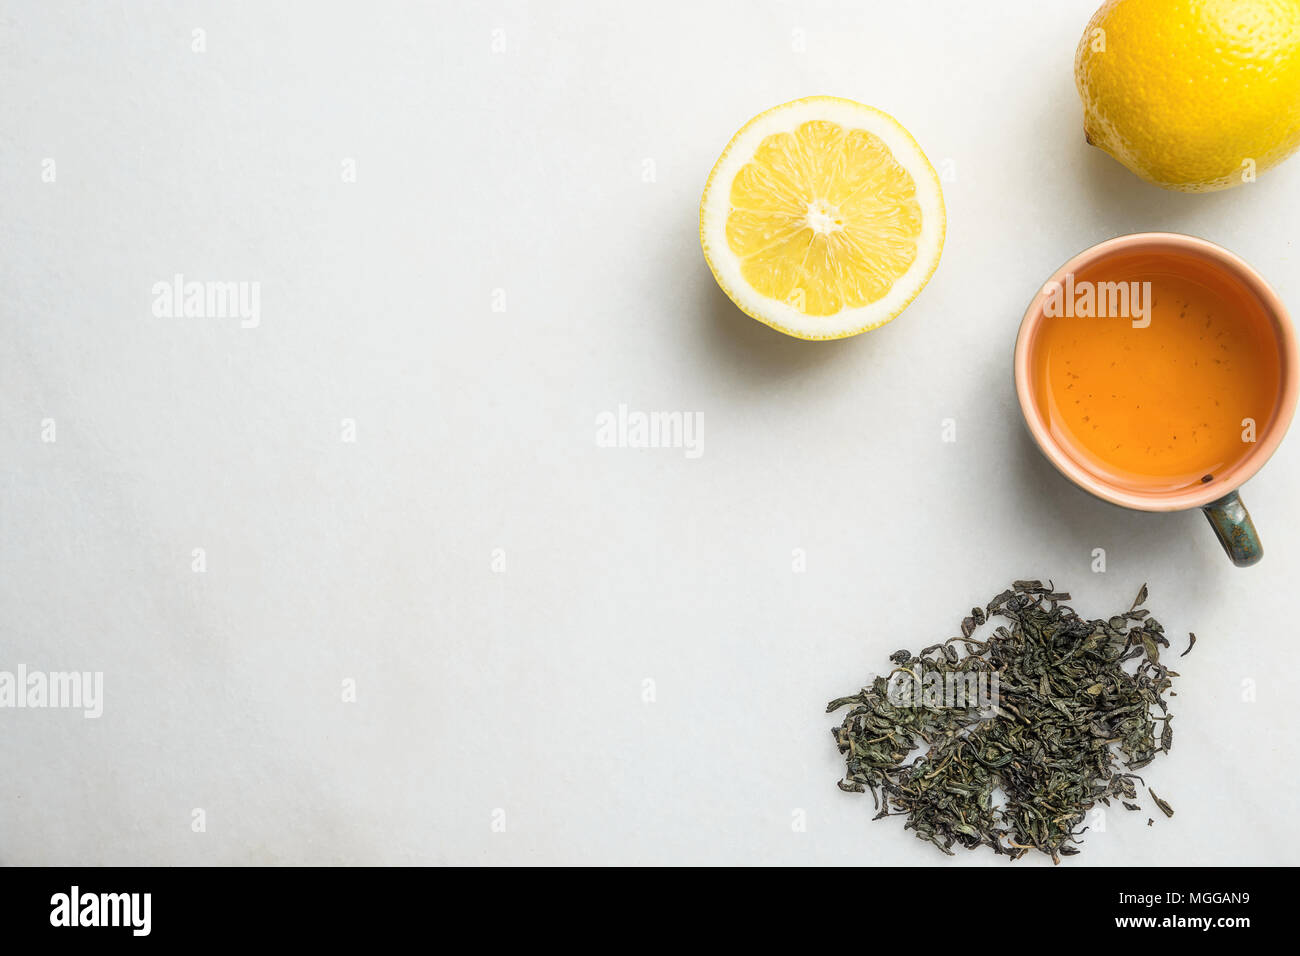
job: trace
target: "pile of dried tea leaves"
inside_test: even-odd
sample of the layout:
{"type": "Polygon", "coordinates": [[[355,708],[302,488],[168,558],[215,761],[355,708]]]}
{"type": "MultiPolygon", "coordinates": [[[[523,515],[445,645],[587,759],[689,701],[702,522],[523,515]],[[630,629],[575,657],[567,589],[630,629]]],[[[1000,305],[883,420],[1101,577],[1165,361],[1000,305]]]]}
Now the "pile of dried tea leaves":
{"type": "MultiPolygon", "coordinates": [[[[1163,696],[1177,675],[1159,662],[1160,648],[1169,646],[1161,627],[1142,606],[1148,594],[1144,584],[1130,610],[1105,620],[1084,620],[1063,602],[1071,597],[1037,581],[1019,581],[962,621],[961,635],[913,654],[904,650],[890,656],[896,668],[855,695],[831,701],[826,712],[851,707],[834,735],[848,768],[839,788],[852,792],[871,791],[880,810],[876,817],[907,815],[906,827],[951,855],[954,843],[971,850],[982,845],[1017,859],[1033,848],[1053,857],[1075,854],[1087,812],[1099,801],[1109,807],[1112,798],[1137,811],[1137,771],[1172,745],[1171,718],[1163,696]],[[1008,621],[983,642],[971,638],[975,629],[996,616],[1008,621]],[[910,752],[923,747],[925,752],[909,762],[910,752]]],[[[1156,805],[1169,817],[1174,811],[1152,792],[1156,805]]]]}

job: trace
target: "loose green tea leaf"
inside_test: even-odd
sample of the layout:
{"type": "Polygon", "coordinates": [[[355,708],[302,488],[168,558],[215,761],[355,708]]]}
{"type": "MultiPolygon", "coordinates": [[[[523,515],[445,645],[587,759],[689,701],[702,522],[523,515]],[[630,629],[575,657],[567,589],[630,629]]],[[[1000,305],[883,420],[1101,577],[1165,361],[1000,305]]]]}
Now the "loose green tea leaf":
{"type": "MultiPolygon", "coordinates": [[[[1147,599],[1145,584],[1129,611],[1107,619],[1085,620],[1064,603],[1070,596],[1038,581],[1019,581],[961,622],[961,636],[927,647],[915,656],[901,650],[890,657],[895,669],[855,695],[831,701],[826,712],[851,708],[833,734],[847,769],[838,787],[852,793],[871,792],[881,816],[906,815],[906,827],[951,855],[955,844],[971,850],[984,845],[1015,860],[1033,848],[1053,857],[1075,854],[1088,810],[1115,797],[1130,809],[1137,809],[1134,773],[1172,745],[1170,720],[1164,695],[1170,689],[1172,673],[1158,661],[1159,648],[1170,646],[1159,623],[1137,607],[1147,599]],[[996,616],[1008,621],[982,642],[971,636],[977,627],[996,616]]],[[[1162,812],[1173,811],[1152,793],[1162,812]]]]}
{"type": "Polygon", "coordinates": [[[1154,790],[1148,787],[1149,793],[1159,809],[1164,813],[1166,817],[1172,818],[1174,815],[1174,811],[1168,803],[1155,794],[1154,790]]]}
{"type": "Polygon", "coordinates": [[[1148,589],[1146,584],[1144,583],[1140,589],[1136,598],[1130,610],[1131,611],[1146,603],[1148,596],[1148,589]]]}
{"type": "Polygon", "coordinates": [[[1184,656],[1192,650],[1196,642],[1196,636],[1193,632],[1189,632],[1189,643],[1187,648],[1180,656],[1180,657],[1184,656]]]}

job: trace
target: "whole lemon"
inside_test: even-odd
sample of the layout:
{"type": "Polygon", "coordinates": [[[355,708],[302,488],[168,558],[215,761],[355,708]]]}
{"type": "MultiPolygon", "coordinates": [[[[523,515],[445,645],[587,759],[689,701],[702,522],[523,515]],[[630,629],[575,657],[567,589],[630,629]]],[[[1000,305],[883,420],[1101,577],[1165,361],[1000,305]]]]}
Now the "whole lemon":
{"type": "Polygon", "coordinates": [[[1085,131],[1088,141],[1108,152],[1140,177],[1165,188],[1189,192],[1219,190],[1253,180],[1255,174],[1281,162],[1300,145],[1300,0],[1108,0],[1092,17],[1075,53],[1075,79],[1085,110],[1085,131]]]}

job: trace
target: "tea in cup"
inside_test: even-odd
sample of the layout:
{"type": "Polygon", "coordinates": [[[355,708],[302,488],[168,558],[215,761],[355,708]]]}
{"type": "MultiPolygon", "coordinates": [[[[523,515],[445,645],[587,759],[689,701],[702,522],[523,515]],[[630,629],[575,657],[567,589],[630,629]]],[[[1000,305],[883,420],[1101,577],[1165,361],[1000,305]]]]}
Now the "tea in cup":
{"type": "Polygon", "coordinates": [[[1280,298],[1254,270],[1235,255],[1203,239],[1171,233],[1144,233],[1108,240],[1071,259],[1042,287],[1026,311],[1017,340],[1014,360],[1017,394],[1029,431],[1046,457],[1069,479],[1096,496],[1121,506],[1149,512],[1203,508],[1234,564],[1248,566],[1263,557],[1258,534],[1236,490],[1259,470],[1279,445],[1293,415],[1299,383],[1295,332],[1280,298]]]}

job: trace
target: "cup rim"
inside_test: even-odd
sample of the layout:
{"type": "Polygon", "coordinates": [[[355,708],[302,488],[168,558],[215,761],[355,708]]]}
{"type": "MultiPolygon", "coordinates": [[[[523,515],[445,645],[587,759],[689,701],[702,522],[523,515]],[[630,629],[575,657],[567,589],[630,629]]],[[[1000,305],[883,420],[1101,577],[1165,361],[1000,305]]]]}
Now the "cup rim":
{"type": "Polygon", "coordinates": [[[1068,479],[1093,495],[1121,507],[1150,512],[1171,512],[1203,507],[1235,491],[1258,472],[1278,448],[1293,418],[1300,388],[1300,365],[1295,332],[1286,308],[1275,291],[1257,271],[1237,255],[1206,239],[1173,232],[1144,232],[1115,237],[1092,246],[1073,256],[1043,282],[1024,313],[1017,336],[1013,362],[1016,392],[1024,421],[1039,450],[1068,479]],[[1142,246],[1193,255],[1211,261],[1246,285],[1259,300],[1273,323],[1281,354],[1281,381],[1275,415],[1251,452],[1234,471],[1228,483],[1216,483],[1172,493],[1143,493],[1117,487],[1084,467],[1053,439],[1034,401],[1030,348],[1043,315],[1049,285],[1121,251],[1142,246]]]}

